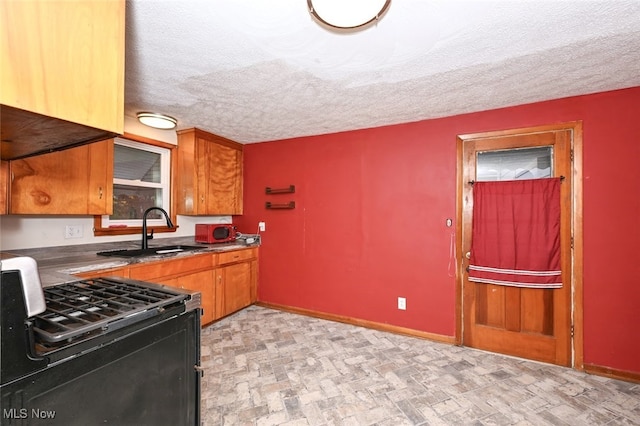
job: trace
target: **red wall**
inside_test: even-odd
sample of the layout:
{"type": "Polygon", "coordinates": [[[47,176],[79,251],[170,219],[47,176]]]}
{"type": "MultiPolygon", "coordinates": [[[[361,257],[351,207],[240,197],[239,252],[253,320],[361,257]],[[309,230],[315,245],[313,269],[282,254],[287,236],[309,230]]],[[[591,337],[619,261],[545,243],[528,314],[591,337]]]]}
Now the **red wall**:
{"type": "Polygon", "coordinates": [[[456,217],[456,136],[460,134],[525,127],[577,120],[583,120],[584,286],[584,363],[640,373],[640,258],[639,254],[640,140],[637,125],[640,118],[640,87],[444,118],[364,130],[245,145],[245,216],[234,218],[242,232],[255,232],[258,221],[266,221],[260,256],[259,300],[362,319],[453,337],[455,330],[455,282],[452,229],[445,226],[446,219],[456,217]],[[280,188],[295,184],[296,194],[265,195],[265,187],[280,188]],[[297,202],[294,210],[266,210],[265,201],[276,203],[297,202]],[[407,297],[407,311],[397,310],[397,296],[407,297]]]}

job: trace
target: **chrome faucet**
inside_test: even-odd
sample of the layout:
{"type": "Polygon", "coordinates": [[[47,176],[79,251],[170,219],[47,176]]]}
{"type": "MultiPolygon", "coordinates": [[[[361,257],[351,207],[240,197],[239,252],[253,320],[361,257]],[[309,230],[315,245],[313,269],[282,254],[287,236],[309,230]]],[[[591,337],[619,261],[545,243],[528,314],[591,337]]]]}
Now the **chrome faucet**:
{"type": "Polygon", "coordinates": [[[148,249],[148,240],[153,238],[153,229],[151,230],[151,234],[147,236],[147,216],[150,211],[157,210],[161,212],[164,216],[166,220],[167,226],[170,228],[174,228],[174,225],[171,220],[167,212],[163,209],[159,207],[151,207],[146,209],[143,215],[142,236],[142,250],[148,249]]]}

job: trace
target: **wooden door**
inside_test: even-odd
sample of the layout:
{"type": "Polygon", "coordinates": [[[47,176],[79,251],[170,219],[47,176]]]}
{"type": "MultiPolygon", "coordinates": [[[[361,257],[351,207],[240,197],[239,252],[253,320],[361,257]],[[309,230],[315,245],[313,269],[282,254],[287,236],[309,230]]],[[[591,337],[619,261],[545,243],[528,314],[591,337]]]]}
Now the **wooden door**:
{"type": "Polygon", "coordinates": [[[517,131],[459,136],[461,205],[461,263],[462,343],[470,347],[567,366],[572,362],[572,201],[572,130],[563,128],[546,130],[527,129],[521,133],[517,131]],[[561,184],[561,209],[560,228],[562,287],[555,289],[538,289],[513,287],[468,281],[467,267],[471,244],[473,201],[472,181],[519,179],[517,175],[527,168],[510,174],[496,166],[490,173],[485,166],[478,166],[480,160],[489,157],[537,155],[541,152],[549,152],[541,167],[533,166],[527,178],[548,177],[563,177],[561,184]]]}

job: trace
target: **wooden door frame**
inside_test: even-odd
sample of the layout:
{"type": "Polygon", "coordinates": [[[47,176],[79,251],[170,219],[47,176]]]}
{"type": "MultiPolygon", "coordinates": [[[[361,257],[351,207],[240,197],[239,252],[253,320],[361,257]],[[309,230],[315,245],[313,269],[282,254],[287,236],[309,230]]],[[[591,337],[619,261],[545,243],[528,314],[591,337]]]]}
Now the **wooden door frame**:
{"type": "Polygon", "coordinates": [[[580,370],[584,370],[583,333],[583,193],[582,180],[583,174],[582,167],[583,145],[582,120],[562,123],[515,129],[457,135],[457,164],[456,223],[456,259],[457,263],[456,276],[456,318],[455,343],[461,346],[463,337],[463,300],[464,256],[462,252],[463,188],[467,183],[463,181],[463,153],[464,143],[471,140],[556,131],[568,130],[572,131],[572,175],[571,216],[573,241],[572,262],[572,283],[571,308],[573,332],[572,337],[572,354],[571,367],[580,370]]]}

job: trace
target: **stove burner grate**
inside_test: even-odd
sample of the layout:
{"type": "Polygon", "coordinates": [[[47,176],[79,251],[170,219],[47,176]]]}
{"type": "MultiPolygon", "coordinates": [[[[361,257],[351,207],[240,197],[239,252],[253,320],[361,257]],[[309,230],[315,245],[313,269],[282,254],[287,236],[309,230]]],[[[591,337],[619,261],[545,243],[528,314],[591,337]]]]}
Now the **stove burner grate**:
{"type": "Polygon", "coordinates": [[[34,332],[41,342],[54,343],[68,341],[77,337],[120,328],[126,325],[158,314],[167,306],[177,302],[181,303],[187,296],[162,286],[122,279],[106,278],[96,278],[57,285],[43,289],[46,303],[46,311],[32,318],[34,332]]]}

